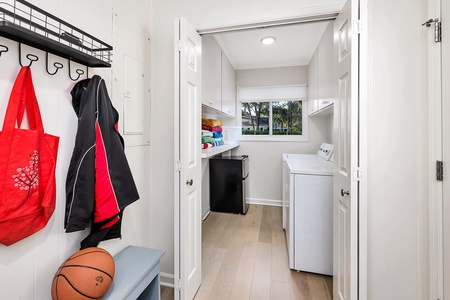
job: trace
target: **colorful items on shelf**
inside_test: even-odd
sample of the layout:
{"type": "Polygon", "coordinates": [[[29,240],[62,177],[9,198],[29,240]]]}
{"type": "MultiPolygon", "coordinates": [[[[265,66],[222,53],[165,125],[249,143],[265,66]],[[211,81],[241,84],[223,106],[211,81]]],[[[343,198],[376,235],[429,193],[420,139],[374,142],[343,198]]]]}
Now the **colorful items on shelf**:
{"type": "Polygon", "coordinates": [[[222,131],[223,122],[219,121],[220,120],[208,119],[202,118],[202,149],[206,149],[208,148],[220,146],[224,144],[223,140],[222,131]]]}

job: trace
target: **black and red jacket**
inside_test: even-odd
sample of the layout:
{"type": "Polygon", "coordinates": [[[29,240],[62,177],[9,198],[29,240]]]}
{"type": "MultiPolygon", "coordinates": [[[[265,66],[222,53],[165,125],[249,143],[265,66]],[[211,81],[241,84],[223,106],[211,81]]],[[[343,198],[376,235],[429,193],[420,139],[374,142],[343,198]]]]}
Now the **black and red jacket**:
{"type": "Polygon", "coordinates": [[[110,101],[104,80],[96,75],[91,78],[78,82],[71,91],[72,99],[72,105],[78,117],[78,127],[73,154],[68,171],[66,185],[66,202],[65,225],[66,232],[79,231],[91,226],[91,234],[81,242],[81,248],[97,246],[99,241],[121,237],[121,219],[123,210],[126,206],[139,199],[138,193],[124,151],[124,141],[117,129],[118,123],[118,113],[110,101]]]}

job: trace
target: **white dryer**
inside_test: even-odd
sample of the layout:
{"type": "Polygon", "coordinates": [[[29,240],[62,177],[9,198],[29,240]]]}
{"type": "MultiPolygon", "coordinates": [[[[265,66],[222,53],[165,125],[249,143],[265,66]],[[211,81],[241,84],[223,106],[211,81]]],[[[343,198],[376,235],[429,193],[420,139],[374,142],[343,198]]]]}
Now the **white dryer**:
{"type": "Polygon", "coordinates": [[[323,274],[332,275],[332,235],[333,231],[332,224],[332,205],[333,165],[330,159],[332,155],[332,145],[323,143],[317,155],[289,154],[283,154],[284,163],[283,186],[284,190],[283,209],[283,223],[286,233],[289,256],[289,265],[291,269],[323,274]]]}

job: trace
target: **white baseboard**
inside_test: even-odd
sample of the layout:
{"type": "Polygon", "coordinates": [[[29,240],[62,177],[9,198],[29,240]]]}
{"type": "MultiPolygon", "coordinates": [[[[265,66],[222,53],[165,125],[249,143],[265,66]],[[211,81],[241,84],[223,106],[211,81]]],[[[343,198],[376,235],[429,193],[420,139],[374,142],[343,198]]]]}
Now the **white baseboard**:
{"type": "Polygon", "coordinates": [[[247,203],[252,204],[263,205],[272,206],[276,206],[281,207],[282,205],[282,200],[265,199],[253,198],[247,198],[247,203]]]}
{"type": "Polygon", "coordinates": [[[171,288],[174,288],[174,274],[167,273],[163,272],[160,272],[160,285],[163,286],[171,288]]]}
{"type": "Polygon", "coordinates": [[[208,207],[203,211],[202,216],[202,221],[203,221],[207,218],[210,213],[210,207],[208,207]]]}

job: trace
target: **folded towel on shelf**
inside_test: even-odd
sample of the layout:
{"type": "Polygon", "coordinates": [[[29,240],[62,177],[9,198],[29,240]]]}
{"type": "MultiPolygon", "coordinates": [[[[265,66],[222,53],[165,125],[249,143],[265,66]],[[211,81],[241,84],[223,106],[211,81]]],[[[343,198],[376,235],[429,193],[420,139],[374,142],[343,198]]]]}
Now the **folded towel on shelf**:
{"type": "Polygon", "coordinates": [[[219,142],[223,141],[223,137],[219,137],[221,138],[214,138],[214,142],[219,142]]]}
{"type": "Polygon", "coordinates": [[[215,144],[213,143],[203,143],[202,145],[202,149],[207,149],[215,146],[215,144]]]}
{"type": "Polygon", "coordinates": [[[202,125],[206,125],[212,127],[223,126],[223,122],[219,120],[211,119],[202,118],[202,125]]]}
{"type": "Polygon", "coordinates": [[[202,130],[202,136],[207,137],[215,137],[213,132],[212,132],[208,130],[202,130]]]}
{"type": "Polygon", "coordinates": [[[214,141],[214,145],[217,146],[221,146],[225,143],[222,141],[214,141]]]}
{"type": "Polygon", "coordinates": [[[203,130],[207,130],[213,132],[222,132],[222,127],[218,126],[216,126],[214,127],[202,124],[202,128],[203,130]]]}
{"type": "Polygon", "coordinates": [[[222,133],[220,132],[211,132],[214,139],[215,138],[219,138],[223,137],[222,133]]]}
{"type": "Polygon", "coordinates": [[[210,142],[214,142],[214,138],[210,137],[206,137],[202,136],[202,144],[210,142]]]}

